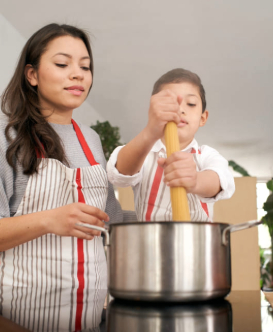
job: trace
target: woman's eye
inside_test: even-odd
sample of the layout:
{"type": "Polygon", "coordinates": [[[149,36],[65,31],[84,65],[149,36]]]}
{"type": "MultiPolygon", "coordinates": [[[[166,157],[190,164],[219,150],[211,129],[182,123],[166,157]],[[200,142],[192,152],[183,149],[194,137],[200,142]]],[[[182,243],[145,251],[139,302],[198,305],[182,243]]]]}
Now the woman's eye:
{"type": "Polygon", "coordinates": [[[196,104],[188,103],[188,106],[192,107],[196,106],[196,104]]]}
{"type": "Polygon", "coordinates": [[[88,71],[91,69],[88,67],[81,67],[83,70],[88,71]]]}
{"type": "Polygon", "coordinates": [[[67,67],[67,65],[65,64],[56,64],[56,66],[63,68],[67,67]]]}

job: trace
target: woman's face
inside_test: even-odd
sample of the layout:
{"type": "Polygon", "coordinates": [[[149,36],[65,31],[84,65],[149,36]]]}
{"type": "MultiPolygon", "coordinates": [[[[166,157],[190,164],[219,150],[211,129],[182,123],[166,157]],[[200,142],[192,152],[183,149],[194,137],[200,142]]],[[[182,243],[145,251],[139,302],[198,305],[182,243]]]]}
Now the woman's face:
{"type": "Polygon", "coordinates": [[[27,78],[32,86],[37,86],[38,95],[42,114],[48,117],[48,122],[65,123],[71,123],[73,109],[79,107],[86,98],[92,83],[92,75],[90,69],[90,58],[84,42],[80,39],[69,36],[63,36],[50,41],[46,50],[41,57],[38,70],[37,71],[28,65],[26,69],[27,78]]]}

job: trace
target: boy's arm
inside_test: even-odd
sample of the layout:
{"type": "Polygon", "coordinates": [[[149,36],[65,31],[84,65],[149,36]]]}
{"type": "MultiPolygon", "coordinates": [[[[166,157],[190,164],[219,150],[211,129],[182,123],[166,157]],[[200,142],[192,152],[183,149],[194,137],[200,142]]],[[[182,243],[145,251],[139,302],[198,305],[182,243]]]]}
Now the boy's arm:
{"type": "Polygon", "coordinates": [[[132,140],[119,151],[116,167],[119,173],[126,175],[133,175],[140,171],[141,168],[147,155],[157,140],[162,138],[164,135],[164,131],[166,123],[172,121],[178,123],[180,122],[179,111],[179,106],[182,101],[182,97],[175,94],[169,90],[163,90],[152,96],[150,101],[149,114],[149,118],[147,126],[132,140]]]}
{"type": "Polygon", "coordinates": [[[196,194],[205,202],[210,202],[230,198],[233,194],[235,190],[234,179],[229,169],[227,160],[220,155],[216,150],[205,146],[200,157],[201,161],[201,170],[197,172],[195,162],[192,154],[180,151],[175,153],[165,160],[159,160],[159,164],[164,167],[164,180],[170,187],[180,186],[184,187],[188,193],[196,194]]]}
{"type": "Polygon", "coordinates": [[[205,145],[201,147],[201,153],[200,158],[201,162],[201,172],[199,173],[204,173],[204,177],[207,171],[214,172],[218,176],[220,183],[221,190],[214,196],[202,196],[202,201],[207,202],[213,202],[224,199],[229,199],[234,194],[235,190],[235,184],[233,175],[229,168],[228,162],[217,150],[205,145]]]}
{"type": "Polygon", "coordinates": [[[201,171],[197,172],[197,178],[195,187],[192,188],[191,193],[195,194],[199,196],[208,198],[215,197],[221,190],[220,180],[218,175],[215,171],[209,170],[205,170],[207,171],[201,171]]]}
{"type": "Polygon", "coordinates": [[[132,140],[120,150],[118,156],[116,166],[117,170],[122,174],[127,175],[133,175],[139,172],[143,164],[146,157],[153,146],[155,142],[153,138],[149,134],[148,128],[147,127],[141,132],[132,140]]]}

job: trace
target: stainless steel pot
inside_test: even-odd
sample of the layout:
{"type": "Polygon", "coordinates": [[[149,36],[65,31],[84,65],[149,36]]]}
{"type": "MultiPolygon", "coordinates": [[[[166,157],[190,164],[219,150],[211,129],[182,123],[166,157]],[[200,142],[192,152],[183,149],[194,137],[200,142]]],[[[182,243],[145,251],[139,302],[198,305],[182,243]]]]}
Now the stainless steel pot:
{"type": "Polygon", "coordinates": [[[232,308],[229,302],[221,299],[209,303],[181,304],[169,304],[148,303],[130,302],[119,301],[115,300],[111,302],[108,308],[107,319],[107,331],[110,332],[170,332],[220,332],[232,332],[232,308]]]}
{"type": "Polygon", "coordinates": [[[87,227],[99,230],[106,234],[106,244],[108,248],[108,285],[110,294],[115,298],[149,301],[203,301],[226,296],[230,291],[231,285],[230,232],[250,228],[262,222],[255,220],[243,224],[231,225],[220,223],[196,222],[143,222],[112,224],[109,231],[99,227],[87,225],[87,227]]]}

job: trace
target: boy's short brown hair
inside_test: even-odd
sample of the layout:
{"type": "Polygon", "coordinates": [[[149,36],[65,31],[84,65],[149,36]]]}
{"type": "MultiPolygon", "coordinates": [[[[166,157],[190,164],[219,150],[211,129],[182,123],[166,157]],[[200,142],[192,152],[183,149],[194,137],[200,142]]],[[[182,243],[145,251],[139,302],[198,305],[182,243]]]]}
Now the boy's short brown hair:
{"type": "Polygon", "coordinates": [[[190,83],[194,85],[199,89],[199,93],[202,101],[202,114],[206,109],[206,100],[205,91],[200,78],[198,75],[188,70],[186,70],[182,68],[177,68],[170,71],[169,71],[160,77],[155,83],[153,88],[152,95],[153,95],[161,91],[162,87],[167,84],[177,83],[181,83],[185,82],[190,83]]]}

